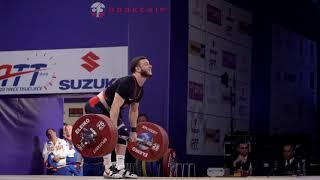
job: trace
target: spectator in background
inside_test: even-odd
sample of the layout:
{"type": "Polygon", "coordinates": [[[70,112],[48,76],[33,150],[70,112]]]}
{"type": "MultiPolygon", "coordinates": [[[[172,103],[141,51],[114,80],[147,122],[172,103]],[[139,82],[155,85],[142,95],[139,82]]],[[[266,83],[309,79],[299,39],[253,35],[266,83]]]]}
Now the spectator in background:
{"type": "MultiPolygon", "coordinates": [[[[134,164],[135,166],[135,172],[136,172],[138,176],[142,176],[143,175],[142,170],[142,161],[134,158],[129,152],[126,152],[126,157],[127,163],[134,164]]],[[[140,113],[138,116],[137,124],[141,123],[142,122],[149,122],[149,117],[144,113],[140,113]]]]}
{"type": "Polygon", "coordinates": [[[137,123],[144,122],[149,122],[149,117],[144,113],[140,113],[138,116],[138,118],[137,123]]]}
{"type": "Polygon", "coordinates": [[[42,153],[43,158],[46,165],[48,175],[70,175],[70,174],[66,168],[66,159],[69,149],[67,144],[65,140],[58,138],[54,129],[50,128],[49,127],[46,131],[46,135],[48,139],[44,146],[42,153]]]}
{"type": "Polygon", "coordinates": [[[75,176],[79,176],[82,175],[81,157],[80,153],[76,150],[72,142],[72,130],[73,126],[68,124],[64,124],[63,131],[63,137],[65,141],[66,141],[69,149],[69,151],[66,158],[66,162],[68,166],[69,167],[67,167],[71,174],[75,176]]]}
{"type": "Polygon", "coordinates": [[[237,145],[237,150],[238,154],[236,159],[233,161],[232,166],[233,166],[232,169],[235,176],[248,176],[252,175],[252,160],[249,154],[249,143],[239,143],[238,147],[237,145]]]}
{"type": "Polygon", "coordinates": [[[302,175],[301,161],[296,158],[295,159],[294,152],[295,146],[292,144],[284,144],[282,148],[282,159],[278,160],[275,166],[275,175],[282,175],[286,176],[291,175],[302,175]]]}

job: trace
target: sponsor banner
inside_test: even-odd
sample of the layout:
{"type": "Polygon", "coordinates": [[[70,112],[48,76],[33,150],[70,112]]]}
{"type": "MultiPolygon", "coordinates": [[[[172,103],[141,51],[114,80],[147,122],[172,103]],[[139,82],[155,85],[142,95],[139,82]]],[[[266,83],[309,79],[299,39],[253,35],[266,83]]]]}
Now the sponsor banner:
{"type": "Polygon", "coordinates": [[[46,94],[69,93],[87,93],[98,92],[108,86],[120,77],[128,74],[128,47],[103,47],[101,48],[65,49],[53,50],[41,50],[19,51],[8,51],[0,52],[0,95],[19,94],[46,94]]]}
{"type": "Polygon", "coordinates": [[[204,13],[205,9],[204,7],[206,4],[206,2],[202,0],[191,0],[193,1],[189,1],[189,24],[197,27],[202,29],[205,28],[205,21],[204,17],[205,17],[204,13]]]}
{"type": "Polygon", "coordinates": [[[192,40],[189,40],[189,50],[190,54],[195,55],[193,56],[198,56],[202,58],[205,58],[205,45],[196,41],[192,40]]]}
{"type": "Polygon", "coordinates": [[[207,5],[207,20],[218,25],[219,25],[223,24],[221,23],[222,15],[221,9],[218,8],[212,5],[208,4],[207,5]]]}
{"type": "Polygon", "coordinates": [[[203,28],[205,31],[218,36],[223,37],[223,39],[229,40],[236,43],[251,49],[252,33],[252,15],[248,12],[242,9],[238,8],[231,4],[225,1],[212,1],[208,0],[204,6],[204,10],[205,28],[203,28]]]}
{"type": "Polygon", "coordinates": [[[204,80],[205,76],[204,74],[200,72],[195,70],[189,69],[188,72],[188,98],[187,96],[188,103],[187,101],[188,107],[188,111],[196,112],[200,112],[203,113],[204,109],[204,102],[205,94],[204,89],[205,91],[204,80]]]}
{"type": "Polygon", "coordinates": [[[221,84],[221,80],[220,77],[207,75],[205,77],[205,90],[204,95],[205,93],[204,100],[204,113],[207,114],[217,116],[229,117],[231,112],[230,111],[230,89],[225,87],[221,84]]]}
{"type": "Polygon", "coordinates": [[[187,135],[187,154],[194,154],[199,155],[203,149],[204,139],[204,127],[205,125],[204,120],[204,116],[202,113],[198,113],[188,112],[187,135]]]}
{"type": "Polygon", "coordinates": [[[224,138],[229,129],[229,124],[228,118],[221,118],[203,114],[199,113],[188,112],[187,117],[187,129],[186,150],[187,154],[192,155],[217,155],[219,156],[224,154],[223,138],[224,138]]]}
{"type": "Polygon", "coordinates": [[[236,68],[236,55],[233,53],[229,52],[225,50],[222,50],[222,63],[223,67],[224,67],[235,70],[236,68]]]}
{"type": "Polygon", "coordinates": [[[205,36],[206,38],[205,32],[201,31],[198,29],[191,27],[189,29],[189,33],[188,52],[188,67],[201,71],[204,71],[205,69],[206,49],[205,36]]]}
{"type": "Polygon", "coordinates": [[[206,54],[205,71],[211,74],[219,74],[219,69],[221,68],[220,64],[221,64],[219,56],[220,56],[220,54],[221,44],[222,40],[210,35],[211,34],[207,34],[206,50],[206,54]]]}
{"type": "Polygon", "coordinates": [[[197,83],[198,82],[189,81],[189,99],[191,99],[202,102],[203,101],[204,93],[204,88],[203,84],[197,83]]]}

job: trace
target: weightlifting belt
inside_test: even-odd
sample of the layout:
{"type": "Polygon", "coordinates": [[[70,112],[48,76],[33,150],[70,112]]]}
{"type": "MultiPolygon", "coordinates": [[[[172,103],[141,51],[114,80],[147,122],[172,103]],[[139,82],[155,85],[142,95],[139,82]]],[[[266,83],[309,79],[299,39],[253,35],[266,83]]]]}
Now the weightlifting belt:
{"type": "Polygon", "coordinates": [[[106,110],[110,112],[110,107],[107,103],[106,100],[107,96],[106,98],[104,91],[102,91],[96,96],[92,97],[89,101],[90,106],[93,107],[98,103],[101,102],[101,103],[106,109],[106,110]]]}

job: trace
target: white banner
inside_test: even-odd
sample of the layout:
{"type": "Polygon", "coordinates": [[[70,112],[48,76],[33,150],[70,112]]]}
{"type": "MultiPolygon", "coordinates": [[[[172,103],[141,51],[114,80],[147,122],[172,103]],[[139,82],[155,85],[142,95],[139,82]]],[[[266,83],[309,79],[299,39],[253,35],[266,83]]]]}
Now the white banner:
{"type": "Polygon", "coordinates": [[[186,141],[186,150],[187,154],[198,155],[223,155],[223,138],[230,130],[231,117],[234,118],[233,128],[236,130],[249,131],[251,66],[252,21],[252,17],[251,13],[237,7],[223,0],[189,0],[189,31],[188,64],[188,96],[187,109],[188,117],[187,121],[188,125],[186,141]],[[228,88],[221,81],[221,74],[228,73],[228,88]],[[235,96],[235,106],[231,102],[231,89],[235,96]]]}
{"type": "Polygon", "coordinates": [[[222,156],[224,153],[224,135],[226,134],[229,127],[229,118],[216,117],[199,113],[188,112],[187,115],[187,149],[186,147],[187,154],[196,155],[213,155],[222,156]]]}
{"type": "Polygon", "coordinates": [[[65,49],[53,50],[41,50],[19,51],[10,51],[0,52],[0,95],[13,94],[41,94],[64,93],[85,93],[98,92],[114,82],[115,79],[128,74],[128,47],[103,47],[101,48],[65,49]]]}

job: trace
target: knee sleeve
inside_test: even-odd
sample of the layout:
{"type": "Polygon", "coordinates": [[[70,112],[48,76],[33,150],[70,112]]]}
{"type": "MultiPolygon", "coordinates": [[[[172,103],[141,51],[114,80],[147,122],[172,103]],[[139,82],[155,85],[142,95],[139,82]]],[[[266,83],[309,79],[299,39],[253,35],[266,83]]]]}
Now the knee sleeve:
{"type": "Polygon", "coordinates": [[[120,144],[127,145],[127,140],[124,139],[119,137],[117,143],[120,144]]]}
{"type": "Polygon", "coordinates": [[[122,144],[127,145],[127,140],[129,136],[128,128],[124,125],[121,127],[120,125],[120,128],[118,130],[118,136],[119,134],[118,140],[118,144],[122,144]]]}

